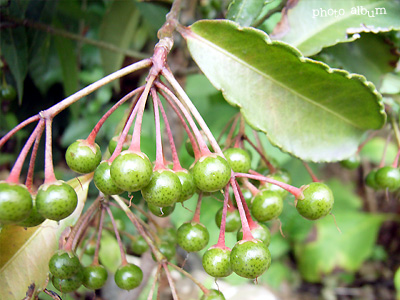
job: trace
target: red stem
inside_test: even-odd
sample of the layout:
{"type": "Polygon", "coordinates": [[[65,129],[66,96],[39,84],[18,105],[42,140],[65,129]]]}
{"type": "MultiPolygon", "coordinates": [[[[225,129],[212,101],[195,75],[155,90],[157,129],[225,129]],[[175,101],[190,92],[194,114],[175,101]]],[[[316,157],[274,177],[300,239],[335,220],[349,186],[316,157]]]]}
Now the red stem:
{"type": "Polygon", "coordinates": [[[397,154],[393,162],[392,167],[397,168],[399,162],[400,154],[400,149],[399,149],[397,154]]]}
{"type": "Polygon", "coordinates": [[[178,171],[183,170],[182,166],[181,166],[176,148],[172,133],[168,119],[160,99],[158,97],[158,103],[165,125],[170,145],[173,162],[173,169],[174,171],[178,171]]]}
{"type": "Polygon", "coordinates": [[[33,143],[41,130],[43,130],[43,120],[41,120],[36,126],[34,130],[26,142],[19,155],[6,181],[10,183],[19,183],[19,180],[22,168],[25,160],[31,148],[33,143]]]}
{"type": "Polygon", "coordinates": [[[179,100],[165,85],[156,83],[157,87],[161,88],[175,103],[179,108],[182,112],[190,125],[195,136],[200,149],[201,156],[207,156],[211,153],[202,137],[200,130],[197,127],[191,115],[179,100]]]}
{"type": "Polygon", "coordinates": [[[243,178],[242,181],[246,188],[251,192],[253,196],[257,195],[260,191],[257,187],[252,184],[247,178],[243,178]]]}
{"type": "Polygon", "coordinates": [[[155,79],[155,75],[150,75],[145,86],[145,88],[138,101],[138,110],[132,137],[132,141],[129,150],[136,152],[141,152],[140,145],[141,128],[143,117],[145,107],[150,89],[155,79]]]}
{"type": "Polygon", "coordinates": [[[194,215],[192,221],[192,222],[199,223],[200,223],[200,217],[201,205],[203,193],[201,191],[198,196],[198,199],[194,215]]]}
{"type": "Polygon", "coordinates": [[[390,142],[391,138],[391,134],[389,134],[386,140],[386,141],[383,152],[381,160],[379,164],[378,168],[382,168],[385,164],[385,160],[388,146],[390,142]]]}
{"type": "Polygon", "coordinates": [[[52,155],[52,119],[46,119],[45,123],[46,127],[46,131],[45,150],[45,178],[44,183],[51,183],[57,180],[54,173],[54,169],[52,155]]]}
{"type": "Polygon", "coordinates": [[[114,218],[111,211],[109,207],[106,206],[106,209],[109,216],[111,220],[114,230],[117,240],[120,249],[121,257],[121,265],[124,266],[128,264],[123,246],[114,218]]]}
{"type": "Polygon", "coordinates": [[[40,120],[41,117],[37,114],[27,119],[19,124],[10,131],[3,137],[0,140],[0,148],[2,148],[2,147],[9,139],[11,137],[17,132],[29,124],[34,122],[40,120]]]}
{"type": "Polygon", "coordinates": [[[33,193],[32,189],[34,172],[34,168],[36,160],[38,149],[43,131],[44,129],[44,121],[42,120],[38,123],[40,124],[41,122],[41,125],[38,133],[35,139],[35,142],[32,150],[31,157],[27,174],[27,176],[25,184],[29,192],[33,193]]]}
{"type": "Polygon", "coordinates": [[[221,223],[220,228],[219,236],[217,244],[214,246],[222,249],[226,249],[225,238],[226,218],[228,206],[229,196],[229,185],[226,185],[224,193],[224,201],[222,215],[221,223]]]}
{"type": "Polygon", "coordinates": [[[104,223],[105,208],[102,206],[101,214],[99,223],[98,236],[96,243],[96,246],[93,261],[93,265],[98,265],[99,263],[99,255],[100,243],[102,235],[102,231],[104,223]]]}
{"type": "Polygon", "coordinates": [[[91,132],[86,140],[90,145],[94,145],[95,139],[99,131],[105,122],[114,111],[118,108],[124,103],[131,98],[136,94],[143,91],[144,87],[142,86],[132,91],[126,95],[110,108],[102,117],[95,126],[91,132]]]}
{"type": "Polygon", "coordinates": [[[238,191],[238,187],[235,178],[232,177],[230,180],[236,200],[241,220],[243,233],[243,240],[247,241],[251,240],[255,239],[254,238],[250,230],[249,224],[247,218],[246,219],[246,214],[243,207],[239,192],[238,191]]]}
{"type": "Polygon", "coordinates": [[[237,177],[243,177],[253,179],[260,181],[263,181],[274,184],[286,190],[290,193],[295,196],[296,199],[303,199],[303,194],[301,189],[282,182],[264,176],[252,170],[249,171],[250,174],[242,173],[235,173],[234,176],[237,177]]]}
{"type": "Polygon", "coordinates": [[[241,202],[243,206],[246,216],[247,221],[249,225],[250,230],[251,230],[257,227],[259,225],[255,222],[254,222],[251,216],[251,214],[242,192],[240,187],[238,184],[237,187],[241,202]]]}
{"type": "Polygon", "coordinates": [[[165,169],[164,163],[164,159],[162,141],[160,122],[160,119],[158,105],[159,99],[155,89],[153,88],[152,87],[150,91],[153,99],[153,105],[155,121],[156,141],[156,160],[154,168],[155,172],[156,170],[165,169]]]}
{"type": "Polygon", "coordinates": [[[302,161],[303,164],[309,174],[312,179],[313,182],[320,182],[320,181],[316,176],[310,167],[306,162],[302,161]]]}
{"type": "Polygon", "coordinates": [[[161,90],[160,92],[161,94],[172,108],[175,112],[180,120],[183,127],[187,134],[191,144],[193,148],[195,158],[196,162],[200,157],[200,151],[197,143],[195,138],[193,134],[189,128],[181,113],[173,102],[168,95],[161,90]]]}
{"type": "Polygon", "coordinates": [[[232,142],[232,137],[236,128],[237,124],[239,118],[235,118],[232,124],[230,131],[228,133],[226,140],[226,147],[230,147],[230,146],[232,142]]]}

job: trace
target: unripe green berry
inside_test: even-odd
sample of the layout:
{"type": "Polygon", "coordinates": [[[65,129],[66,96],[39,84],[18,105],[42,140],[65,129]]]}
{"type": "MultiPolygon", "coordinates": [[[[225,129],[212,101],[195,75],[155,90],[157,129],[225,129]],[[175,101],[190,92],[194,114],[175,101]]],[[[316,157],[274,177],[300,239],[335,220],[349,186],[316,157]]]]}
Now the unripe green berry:
{"type": "Polygon", "coordinates": [[[96,169],[94,173],[94,183],[99,191],[101,192],[105,195],[116,195],[120,194],[124,191],[116,185],[113,180],[111,176],[110,167],[111,169],[111,163],[107,161],[102,161],[96,169]]]}
{"type": "Polygon", "coordinates": [[[279,217],[282,212],[283,208],[283,200],[281,195],[277,192],[266,190],[264,190],[257,194],[252,203],[251,212],[255,219],[260,222],[264,222],[268,221],[273,220],[279,217]]]}
{"type": "Polygon", "coordinates": [[[296,210],[305,218],[311,220],[316,220],[326,216],[331,210],[333,206],[334,202],[334,198],[332,192],[328,186],[323,183],[319,182],[313,182],[303,188],[304,199],[297,201],[296,210]]]}
{"type": "MultiPolygon", "coordinates": [[[[256,239],[260,240],[268,247],[270,243],[271,239],[271,234],[269,229],[266,225],[259,223],[258,222],[257,227],[251,229],[252,236],[256,239]]],[[[241,228],[237,233],[237,241],[239,241],[243,239],[243,229],[241,228]]]]}
{"type": "Polygon", "coordinates": [[[376,190],[380,189],[376,181],[375,177],[377,170],[371,170],[366,177],[365,180],[366,185],[376,190]]]}
{"type": "Polygon", "coordinates": [[[182,186],[178,176],[174,172],[170,170],[156,170],[151,177],[149,184],[141,190],[142,195],[146,202],[153,205],[161,207],[165,207],[174,205],[176,201],[180,198],[181,194],[182,186]]]}
{"type": "Polygon", "coordinates": [[[230,149],[226,149],[223,153],[228,163],[233,171],[239,173],[246,173],[250,170],[251,166],[251,159],[249,154],[246,150],[239,148],[228,148],[230,149]]]}
{"type": "Polygon", "coordinates": [[[261,241],[256,239],[248,241],[243,240],[236,243],[231,252],[231,262],[232,270],[238,275],[246,278],[253,279],[258,277],[264,273],[270,266],[271,262],[271,256],[269,251],[266,245],[261,241]]]}
{"type": "Polygon", "coordinates": [[[208,244],[209,238],[209,234],[207,228],[202,224],[194,222],[189,222],[181,225],[179,228],[177,233],[179,246],[188,252],[196,252],[201,250],[208,244]]]}
{"type": "MultiPolygon", "coordinates": [[[[260,189],[279,193],[283,199],[288,193],[288,191],[282,188],[277,185],[271,183],[265,182],[260,187],[260,189]]],[[[290,184],[291,178],[285,174],[281,175],[280,173],[276,173],[271,175],[269,175],[265,177],[269,178],[288,184],[290,184]]]]}
{"type": "Polygon", "coordinates": [[[0,92],[1,99],[4,100],[12,101],[12,100],[16,99],[17,95],[17,93],[14,87],[13,86],[8,84],[9,85],[3,86],[1,87],[0,92]]]}
{"type": "MultiPolygon", "coordinates": [[[[162,242],[156,246],[158,246],[158,249],[164,256],[168,261],[172,260],[175,257],[176,253],[176,248],[174,244],[166,242],[162,242]]],[[[153,259],[156,261],[154,254],[152,254],[153,259]]]]}
{"type": "Polygon", "coordinates": [[[41,215],[38,212],[36,206],[36,200],[34,196],[33,199],[33,206],[31,211],[28,217],[21,222],[17,223],[18,226],[25,227],[34,227],[39,225],[45,221],[45,218],[41,215]]]}
{"type": "Polygon", "coordinates": [[[377,185],[381,188],[385,189],[389,189],[389,191],[394,191],[400,188],[400,169],[390,166],[386,166],[381,168],[376,171],[375,178],[377,185]]]}
{"type": "Polygon", "coordinates": [[[201,300],[225,300],[225,299],[224,295],[220,291],[212,289],[210,291],[209,289],[209,294],[207,295],[204,294],[200,299],[201,300]]]}
{"type": "Polygon", "coordinates": [[[178,239],[177,236],[177,230],[174,228],[168,227],[170,228],[165,228],[161,229],[158,233],[158,237],[163,241],[164,241],[173,245],[177,244],[178,239]]]}
{"type": "Polygon", "coordinates": [[[20,184],[12,184],[1,180],[0,185],[0,224],[14,224],[22,221],[26,219],[30,214],[32,210],[33,202],[31,195],[25,186],[20,184]]]}
{"type": "Polygon", "coordinates": [[[102,156],[100,148],[98,144],[90,144],[85,140],[77,140],[69,146],[66,152],[65,157],[68,166],[72,170],[78,173],[89,173],[94,171],[97,167],[101,161],[101,156],[102,156]]]}
{"type": "Polygon", "coordinates": [[[59,180],[48,184],[44,184],[40,187],[36,196],[36,203],[37,211],[45,218],[57,221],[61,220],[67,217],[72,214],[75,209],[77,205],[78,201],[77,195],[74,189],[68,184],[63,181],[59,180]]]}
{"type": "Polygon", "coordinates": [[[205,271],[211,276],[219,278],[220,277],[225,277],[229,276],[232,272],[231,266],[230,259],[231,250],[229,248],[211,247],[204,254],[202,260],[202,264],[205,271]]]}
{"type": "Polygon", "coordinates": [[[189,171],[185,170],[179,170],[181,171],[176,171],[175,173],[178,177],[181,183],[182,188],[181,191],[181,195],[177,202],[183,202],[189,199],[193,196],[196,191],[196,186],[192,175],[189,171]]]}
{"type": "Polygon", "coordinates": [[[144,153],[140,153],[134,152],[128,150],[123,152],[112,162],[111,169],[111,176],[115,184],[122,189],[126,191],[132,192],[140,190],[149,184],[153,170],[152,165],[149,159],[144,153]]]}
{"type": "Polygon", "coordinates": [[[361,162],[359,154],[356,154],[340,162],[341,166],[342,166],[345,168],[352,170],[357,168],[360,166],[361,162]]]}
{"type": "Polygon", "coordinates": [[[224,188],[229,181],[231,176],[231,169],[229,165],[225,159],[218,155],[213,154],[211,155],[202,157],[197,161],[193,167],[192,172],[193,177],[195,184],[201,191],[208,192],[213,192],[218,191],[224,188]]]}
{"type": "Polygon", "coordinates": [[[135,236],[132,240],[131,247],[131,251],[136,255],[140,256],[144,253],[149,249],[149,246],[143,237],[138,235],[139,236],[135,236]]]}
{"type": "MultiPolygon", "coordinates": [[[[241,224],[241,221],[239,211],[236,209],[232,211],[228,209],[227,211],[225,227],[225,231],[228,232],[232,232],[236,231],[240,228],[241,224]]],[[[216,225],[220,228],[222,219],[222,214],[223,208],[220,208],[217,212],[215,218],[216,225]]]]}
{"type": "Polygon", "coordinates": [[[82,285],[83,281],[83,274],[81,270],[80,271],[76,273],[76,274],[69,278],[63,279],[53,276],[52,282],[54,287],[58,290],[63,293],[67,293],[75,291],[82,285]]]}
{"type": "Polygon", "coordinates": [[[81,265],[79,260],[77,256],[71,252],[67,252],[62,250],[59,250],[52,256],[49,262],[49,270],[53,276],[61,279],[65,279],[69,278],[73,276],[77,273],[81,271],[81,265]]]}
{"type": "MultiPolygon", "coordinates": [[[[108,147],[108,151],[109,149],[110,154],[114,154],[113,153],[115,150],[119,140],[120,136],[114,136],[110,141],[108,147]]],[[[132,137],[130,134],[128,134],[123,144],[121,151],[123,151],[128,150],[131,143],[132,137]]]]}
{"type": "Polygon", "coordinates": [[[139,286],[142,281],[143,277],[143,273],[141,269],[137,266],[133,264],[126,264],[128,265],[121,266],[118,268],[115,274],[114,278],[115,282],[119,288],[126,290],[130,290],[135,288],[139,286]]]}
{"type": "Polygon", "coordinates": [[[92,266],[85,267],[82,272],[83,274],[83,284],[86,288],[94,290],[99,289],[103,287],[107,280],[108,276],[107,270],[101,265],[90,265],[92,266]]]}

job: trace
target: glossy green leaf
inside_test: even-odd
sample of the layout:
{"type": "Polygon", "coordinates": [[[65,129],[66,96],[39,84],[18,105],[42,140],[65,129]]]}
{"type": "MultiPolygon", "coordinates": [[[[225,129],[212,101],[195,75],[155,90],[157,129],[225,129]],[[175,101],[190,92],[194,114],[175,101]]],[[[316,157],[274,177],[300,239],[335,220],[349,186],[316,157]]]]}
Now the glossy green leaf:
{"type": "Polygon", "coordinates": [[[1,30],[0,47],[0,53],[4,58],[7,63],[14,78],[16,84],[16,88],[18,95],[19,103],[21,103],[23,94],[23,86],[25,78],[27,74],[28,68],[28,50],[26,33],[25,28],[21,27],[17,27],[13,28],[8,27],[1,30]]]}
{"type": "Polygon", "coordinates": [[[303,243],[296,244],[295,249],[295,255],[298,263],[298,267],[303,278],[308,281],[315,282],[321,281],[321,275],[331,273],[334,269],[339,268],[348,271],[354,271],[358,270],[362,263],[371,255],[377,236],[379,228],[384,219],[382,216],[369,214],[358,212],[346,212],[342,211],[335,214],[337,223],[343,233],[339,233],[334,223],[332,218],[327,217],[317,222],[314,229],[310,233],[308,239],[303,243]]]}
{"type": "Polygon", "coordinates": [[[382,84],[383,79],[386,74],[393,71],[398,61],[399,55],[396,55],[395,48],[389,43],[387,41],[385,36],[370,33],[368,34],[363,34],[361,38],[351,43],[342,43],[328,48],[323,51],[323,57],[329,56],[333,58],[333,65],[329,61],[325,61],[331,66],[344,69],[348,71],[364,75],[367,79],[375,84],[378,89],[382,84]]]}
{"type": "MultiPolygon", "coordinates": [[[[100,39],[116,46],[122,49],[127,49],[137,28],[140,18],[139,12],[135,6],[134,1],[114,1],[104,17],[100,26],[100,39]]],[[[109,74],[121,68],[123,62],[124,56],[123,54],[110,51],[109,50],[101,49],[101,56],[105,74],[109,74]]]]}
{"type": "Polygon", "coordinates": [[[290,4],[281,21],[275,29],[271,37],[287,42],[296,47],[305,55],[308,56],[318,53],[322,48],[334,45],[341,42],[348,42],[358,38],[360,32],[372,32],[374,33],[400,29],[400,5],[398,0],[309,0],[305,1],[289,1],[290,4]]]}
{"type": "Polygon", "coordinates": [[[203,72],[215,87],[223,92],[225,98],[232,105],[239,106],[246,121],[256,129],[265,132],[272,143],[295,156],[312,161],[334,161],[346,158],[353,154],[366,130],[380,128],[386,120],[380,96],[373,85],[362,76],[330,68],[325,64],[305,58],[295,49],[283,42],[272,42],[264,32],[251,28],[242,28],[232,21],[199,21],[181,32],[187,41],[188,47],[192,56],[203,72]]]}
{"type": "Polygon", "coordinates": [[[233,0],[229,6],[226,18],[230,20],[234,21],[238,23],[242,26],[250,26],[254,21],[260,14],[264,5],[264,1],[256,0],[233,0]]]}
{"type": "Polygon", "coordinates": [[[79,178],[80,180],[74,179],[68,182],[76,190],[78,197],[78,206],[72,215],[58,223],[56,221],[46,220],[41,226],[26,229],[15,226],[6,226],[0,229],[0,287],[1,295],[10,300],[19,300],[24,298],[29,285],[35,283],[36,289],[40,289],[45,285],[48,274],[48,262],[53,254],[58,248],[58,241],[61,234],[68,226],[73,226],[77,220],[81,213],[86,200],[89,183],[91,178],[87,175],[79,178]]]}

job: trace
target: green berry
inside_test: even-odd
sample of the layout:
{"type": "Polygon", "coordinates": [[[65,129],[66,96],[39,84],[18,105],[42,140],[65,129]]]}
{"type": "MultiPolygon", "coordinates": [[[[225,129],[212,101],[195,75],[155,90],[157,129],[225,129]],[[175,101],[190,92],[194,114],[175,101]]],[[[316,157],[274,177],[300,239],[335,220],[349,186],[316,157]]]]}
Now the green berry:
{"type": "MultiPolygon", "coordinates": [[[[164,256],[168,261],[172,260],[175,257],[176,253],[176,249],[175,245],[167,242],[162,242],[158,245],[158,249],[164,256]]],[[[156,261],[154,254],[152,254],[153,259],[156,261]]]]}
{"type": "MultiPolygon", "coordinates": [[[[108,147],[108,151],[109,149],[110,154],[114,154],[113,153],[115,150],[119,140],[120,136],[114,136],[110,141],[108,147]]],[[[128,134],[123,144],[121,151],[123,151],[128,150],[131,143],[132,137],[132,136],[128,134]]]]}
{"type": "Polygon", "coordinates": [[[36,203],[37,211],[45,218],[57,221],[61,220],[67,217],[72,214],[75,209],[77,205],[78,201],[77,195],[74,189],[68,184],[63,181],[59,180],[48,184],[43,184],[39,189],[36,198],[36,203]]]}
{"type": "Polygon", "coordinates": [[[232,272],[230,260],[231,249],[227,248],[223,249],[219,247],[212,247],[206,251],[203,256],[202,260],[202,264],[205,271],[211,276],[219,278],[220,277],[225,277],[229,276],[232,272]]]}
{"type": "MultiPolygon", "coordinates": [[[[246,188],[241,187],[241,191],[246,202],[248,208],[250,209],[252,205],[253,193],[252,195],[251,191],[246,188]]],[[[233,204],[237,209],[237,204],[235,196],[232,193],[231,197],[233,204]]]]}
{"type": "Polygon", "coordinates": [[[115,282],[119,288],[126,290],[130,290],[135,288],[139,286],[142,281],[143,277],[143,273],[141,269],[137,266],[133,264],[127,264],[119,267],[116,272],[114,278],[115,282]]]}
{"type": "MultiPolygon", "coordinates": [[[[252,236],[256,239],[260,240],[268,247],[270,243],[271,239],[271,234],[269,229],[266,225],[258,223],[257,225],[259,225],[256,227],[251,229],[252,236]]],[[[243,229],[241,228],[237,233],[237,240],[239,241],[243,239],[243,229]]]]}
{"type": "Polygon", "coordinates": [[[144,253],[149,249],[149,246],[145,240],[142,236],[135,236],[132,240],[131,247],[131,251],[136,255],[140,256],[144,253]]]}
{"type": "Polygon", "coordinates": [[[81,265],[79,260],[77,256],[71,252],[68,252],[61,250],[54,254],[51,258],[49,262],[49,270],[53,276],[61,279],[65,279],[69,278],[73,276],[81,270],[81,265]]]}
{"type": "Polygon", "coordinates": [[[111,168],[111,175],[112,179],[117,186],[126,191],[132,192],[140,190],[149,184],[153,172],[152,169],[152,165],[150,161],[147,156],[143,153],[138,153],[127,150],[122,152],[112,163],[111,168]]]}
{"type": "Polygon", "coordinates": [[[153,205],[161,207],[172,206],[180,198],[181,194],[182,187],[179,178],[173,171],[169,170],[158,170],[154,171],[149,184],[141,190],[142,195],[146,202],[153,205]]]}
{"type": "Polygon", "coordinates": [[[380,189],[376,181],[375,177],[377,170],[371,170],[366,177],[365,180],[366,185],[376,190],[380,189]]]}
{"type": "Polygon", "coordinates": [[[252,203],[251,212],[255,219],[260,222],[264,222],[268,221],[273,220],[279,217],[282,212],[283,208],[283,200],[281,195],[277,192],[270,191],[268,190],[264,190],[257,194],[252,203]]]}
{"type": "Polygon", "coordinates": [[[209,294],[205,295],[205,294],[199,299],[201,300],[225,300],[225,298],[223,294],[219,291],[214,289],[210,289],[209,292],[209,294]]]}
{"type": "MultiPolygon", "coordinates": [[[[189,138],[188,137],[185,143],[185,147],[187,151],[190,156],[194,157],[194,152],[193,147],[191,143],[189,138]]],[[[205,133],[201,130],[200,132],[203,140],[204,140],[209,150],[212,151],[212,147],[205,133]]]]}
{"type": "Polygon", "coordinates": [[[188,252],[196,252],[201,250],[208,244],[209,238],[209,233],[206,227],[202,224],[194,222],[189,222],[181,225],[178,229],[177,235],[178,237],[178,242],[179,246],[188,252]]]}
{"type": "Polygon", "coordinates": [[[17,223],[18,226],[25,227],[34,227],[39,225],[45,221],[45,218],[41,215],[38,212],[36,206],[36,200],[34,196],[33,199],[33,206],[31,211],[28,217],[21,222],[17,223]]]}
{"type": "MultiPolygon", "coordinates": [[[[268,190],[270,191],[279,193],[283,199],[288,193],[288,191],[282,188],[277,185],[270,183],[265,182],[261,187],[260,185],[260,189],[264,190],[268,190]]],[[[274,173],[276,174],[269,175],[266,177],[288,184],[290,184],[291,178],[286,175],[288,174],[283,174],[283,175],[279,173],[274,173]]]]}
{"type": "Polygon", "coordinates": [[[176,171],[175,173],[178,177],[181,183],[182,188],[181,191],[181,195],[177,202],[183,202],[189,199],[193,196],[196,191],[196,188],[192,174],[189,171],[185,170],[179,170],[181,171],[176,171]]]}
{"type": "Polygon", "coordinates": [[[161,229],[158,233],[158,237],[163,241],[164,241],[173,245],[176,245],[178,240],[177,235],[177,230],[174,228],[168,227],[170,228],[165,228],[161,229]]]}
{"type": "Polygon", "coordinates": [[[92,266],[85,267],[82,272],[83,274],[83,284],[86,288],[94,290],[99,289],[104,286],[107,280],[108,276],[107,270],[101,265],[90,265],[92,266]]]}
{"type": "Polygon", "coordinates": [[[84,253],[91,256],[94,255],[96,247],[96,243],[95,241],[91,241],[87,246],[84,253]]]}
{"type": "Polygon", "coordinates": [[[116,185],[111,177],[110,169],[111,167],[111,163],[107,161],[102,161],[96,169],[94,173],[94,183],[99,191],[103,193],[105,195],[116,195],[120,194],[124,191],[116,185]]]}
{"type": "Polygon", "coordinates": [[[65,155],[66,162],[70,169],[78,173],[82,173],[84,174],[92,172],[95,170],[101,161],[101,156],[102,156],[100,148],[98,144],[90,144],[85,140],[78,140],[71,144],[68,148],[65,155]]]}
{"type": "Polygon", "coordinates": [[[2,181],[0,183],[0,224],[11,224],[20,222],[26,219],[30,214],[32,210],[33,202],[31,195],[25,186],[20,184],[14,184],[2,181]]]}
{"type": "Polygon", "coordinates": [[[83,274],[81,270],[80,271],[76,273],[76,274],[69,278],[63,279],[53,276],[52,282],[54,287],[58,290],[63,293],[67,293],[75,291],[82,285],[83,281],[83,274]]]}
{"type": "Polygon", "coordinates": [[[318,182],[313,182],[306,186],[303,191],[304,199],[302,200],[298,199],[296,207],[297,211],[305,218],[311,220],[316,220],[326,216],[331,210],[333,206],[334,202],[334,198],[332,192],[328,186],[322,183],[318,182]]]}
{"type": "MultiPolygon", "coordinates": [[[[230,211],[229,209],[227,210],[225,230],[227,232],[233,232],[238,230],[239,229],[241,225],[241,221],[239,212],[237,209],[230,211]]],[[[216,225],[219,227],[221,226],[223,208],[220,208],[217,212],[215,218],[216,225]]]]}
{"type": "Polygon", "coordinates": [[[400,169],[390,166],[386,166],[377,170],[375,175],[375,179],[378,186],[384,189],[389,189],[389,191],[394,191],[400,188],[400,169]]]}
{"type": "Polygon", "coordinates": [[[1,99],[11,101],[16,99],[17,95],[16,91],[14,87],[10,85],[5,85],[7,86],[3,86],[0,90],[1,99]]]}
{"type": "Polygon", "coordinates": [[[360,166],[361,162],[360,156],[357,154],[356,154],[340,162],[341,166],[342,166],[345,168],[352,170],[357,168],[360,166]]]}
{"type": "Polygon", "coordinates": [[[213,154],[211,155],[202,157],[197,161],[193,167],[192,172],[193,177],[196,187],[205,192],[213,192],[218,191],[224,188],[229,181],[231,176],[231,169],[229,165],[225,159],[217,155],[213,154]]]}
{"type": "Polygon", "coordinates": [[[175,208],[175,204],[174,204],[170,206],[162,207],[158,206],[148,203],[148,207],[152,214],[158,217],[166,217],[170,215],[174,210],[175,208]]]}
{"type": "Polygon", "coordinates": [[[231,252],[231,262],[232,270],[238,275],[246,278],[253,279],[258,277],[264,273],[270,266],[271,262],[271,256],[269,251],[266,245],[262,241],[254,239],[254,240],[247,241],[243,240],[236,243],[231,252]]]}
{"type": "Polygon", "coordinates": [[[239,173],[246,173],[250,170],[251,166],[251,159],[249,154],[246,150],[239,148],[228,148],[230,149],[226,149],[223,153],[228,163],[233,171],[239,173]]]}

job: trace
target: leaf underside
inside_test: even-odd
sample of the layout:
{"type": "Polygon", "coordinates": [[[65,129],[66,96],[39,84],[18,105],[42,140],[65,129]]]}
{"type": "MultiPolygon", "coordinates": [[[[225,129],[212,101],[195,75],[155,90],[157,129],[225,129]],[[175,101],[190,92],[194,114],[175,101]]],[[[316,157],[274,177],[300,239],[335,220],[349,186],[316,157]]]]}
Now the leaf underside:
{"type": "Polygon", "coordinates": [[[78,205],[73,214],[58,223],[55,221],[47,220],[39,226],[26,229],[16,226],[7,226],[2,228],[0,232],[0,294],[10,300],[14,299],[17,300],[24,298],[29,286],[34,282],[36,290],[43,288],[45,286],[48,275],[48,263],[51,257],[58,248],[58,241],[61,234],[68,226],[73,226],[77,220],[81,213],[86,200],[90,179],[87,175],[79,178],[81,180],[75,179],[68,182],[76,191],[78,196],[78,205]]]}
{"type": "Polygon", "coordinates": [[[363,135],[368,129],[380,129],[385,122],[385,115],[381,97],[373,85],[362,76],[341,70],[331,69],[328,65],[304,57],[294,48],[283,42],[273,41],[262,31],[252,28],[241,28],[236,23],[225,20],[217,21],[199,21],[181,32],[187,42],[190,53],[203,72],[217,89],[221,90],[228,103],[240,107],[241,112],[251,126],[266,133],[271,142],[283,150],[302,159],[316,162],[341,160],[354,154],[363,135]]]}

